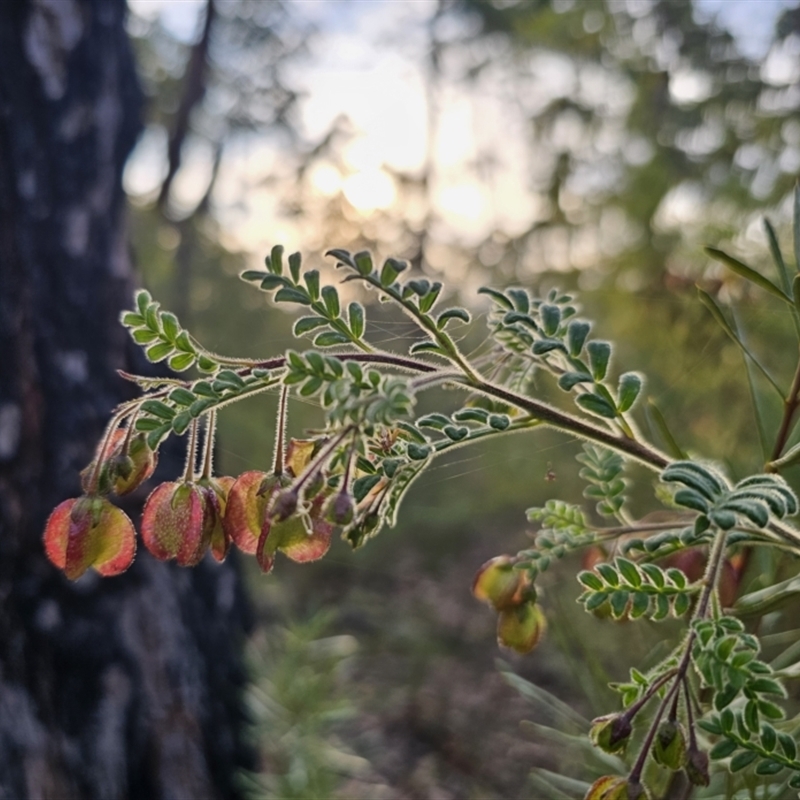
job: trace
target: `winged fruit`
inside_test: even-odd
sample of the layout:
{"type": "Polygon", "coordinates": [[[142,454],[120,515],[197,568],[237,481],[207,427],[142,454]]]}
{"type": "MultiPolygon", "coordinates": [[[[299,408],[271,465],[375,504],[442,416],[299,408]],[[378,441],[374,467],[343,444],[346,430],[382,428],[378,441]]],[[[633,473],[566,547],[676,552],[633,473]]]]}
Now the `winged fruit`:
{"type": "Polygon", "coordinates": [[[149,551],[159,560],[176,559],[180,566],[192,566],[199,563],[209,546],[215,519],[215,511],[201,488],[189,482],[167,482],[158,486],[148,497],[143,511],[141,529],[143,542],[149,551]]]}
{"type": "Polygon", "coordinates": [[[540,605],[530,602],[518,606],[501,610],[498,618],[497,635],[499,644],[522,654],[528,653],[534,649],[540,640],[546,629],[546,620],[540,605]]]}
{"type": "Polygon", "coordinates": [[[79,498],[67,500],[58,505],[51,514],[47,522],[43,538],[47,556],[54,565],[63,570],[69,579],[74,580],[80,577],[91,567],[104,576],[112,576],[124,572],[132,563],[136,549],[136,538],[134,526],[127,515],[104,498],[96,495],[90,495],[79,498]]]}
{"type": "Polygon", "coordinates": [[[533,588],[527,572],[514,568],[514,559],[506,554],[491,559],[482,565],[476,574],[472,586],[472,593],[479,600],[486,602],[498,611],[516,607],[527,600],[532,598],[533,588]]]}

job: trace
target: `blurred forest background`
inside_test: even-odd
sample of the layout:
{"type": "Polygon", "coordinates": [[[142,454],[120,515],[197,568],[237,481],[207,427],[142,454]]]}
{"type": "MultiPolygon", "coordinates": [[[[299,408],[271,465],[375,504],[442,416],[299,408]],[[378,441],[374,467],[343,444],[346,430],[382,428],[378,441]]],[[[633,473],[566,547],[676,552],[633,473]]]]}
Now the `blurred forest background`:
{"type": "MultiPolygon", "coordinates": [[[[616,365],[648,374],[648,393],[686,449],[725,462],[734,476],[763,464],[764,433],[753,421],[754,402],[767,420],[773,409],[757,376],[750,383],[739,352],[696,299],[695,282],[731,304],[754,349],[769,341],[776,374],[792,366],[787,315],[749,292],[703,255],[702,244],[720,244],[766,270],[771,262],[761,219],[768,213],[785,244],[789,241],[792,190],[800,170],[800,5],[794,0],[455,0],[294,2],[285,0],[129,0],[128,28],[146,98],[146,126],[125,169],[131,254],[144,286],[206,345],[223,353],[263,357],[291,346],[291,318],[236,278],[279,242],[331,276],[323,251],[334,246],[405,258],[420,272],[445,284],[480,317],[475,289],[484,283],[575,290],[601,335],[617,342],[616,365]]],[[[561,771],[578,781],[596,777],[587,754],[569,749],[584,720],[613,709],[618,701],[606,685],[659,655],[666,623],[633,640],[623,624],[589,619],[575,603],[574,562],[547,573],[542,600],[551,623],[545,642],[525,659],[496,651],[493,615],[470,597],[471,576],[486,558],[526,546],[525,509],[552,497],[576,501],[582,490],[574,457],[580,446],[554,433],[536,433],[465,450],[436,466],[406,501],[399,526],[355,553],[339,541],[323,561],[309,566],[280,561],[268,578],[245,566],[254,624],[248,643],[247,732],[257,757],[237,778],[238,790],[249,797],[387,800],[557,796],[546,770],[561,771]]],[[[221,414],[218,472],[232,475],[270,463],[276,402],[260,398],[221,414]]],[[[405,320],[376,307],[372,337],[386,348],[403,347],[411,331],[405,320]]],[[[319,409],[295,402],[290,408],[290,431],[295,437],[321,420],[319,409]]],[[[755,587],[757,559],[741,585],[755,587]]],[[[648,477],[636,507],[648,509],[648,477]]],[[[461,344],[467,351],[481,342],[478,331],[461,344]]],[[[558,783],[567,798],[581,785],[558,783]]]]}

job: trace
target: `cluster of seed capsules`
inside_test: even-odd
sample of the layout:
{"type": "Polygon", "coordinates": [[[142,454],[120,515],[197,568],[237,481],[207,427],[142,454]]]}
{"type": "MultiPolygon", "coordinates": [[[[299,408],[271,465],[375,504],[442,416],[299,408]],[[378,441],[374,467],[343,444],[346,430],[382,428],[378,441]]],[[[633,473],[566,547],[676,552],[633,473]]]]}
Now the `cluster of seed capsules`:
{"type": "Polygon", "coordinates": [[[518,559],[506,554],[491,559],[481,566],[475,576],[472,587],[473,596],[484,602],[498,612],[497,638],[500,645],[524,654],[534,650],[546,630],[546,619],[540,605],[536,603],[537,593],[529,572],[516,566],[518,559]]]}
{"type": "MultiPolygon", "coordinates": [[[[159,560],[175,559],[180,566],[196,566],[209,550],[216,561],[223,561],[233,544],[247,554],[255,555],[263,572],[269,572],[279,551],[297,563],[318,560],[328,551],[334,528],[352,523],[356,505],[345,480],[337,490],[330,487],[324,467],[333,448],[322,440],[291,440],[274,472],[248,471],[237,477],[186,476],[181,480],[161,483],[148,495],[141,518],[141,540],[149,552],[159,560]]],[[[131,565],[136,553],[136,532],[131,519],[108,499],[109,494],[127,495],[153,475],[158,457],[141,434],[130,435],[127,429],[118,429],[105,439],[95,459],[82,473],[84,496],[63,501],[49,516],[43,538],[48,559],[74,581],[92,568],[105,577],[121,574],[131,565]]]]}

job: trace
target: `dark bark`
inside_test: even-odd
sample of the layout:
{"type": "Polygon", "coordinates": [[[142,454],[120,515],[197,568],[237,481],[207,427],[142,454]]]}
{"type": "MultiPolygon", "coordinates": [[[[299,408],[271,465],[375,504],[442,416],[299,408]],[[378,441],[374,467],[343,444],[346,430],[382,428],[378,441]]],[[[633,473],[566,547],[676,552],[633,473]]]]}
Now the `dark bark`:
{"type": "MultiPolygon", "coordinates": [[[[141,99],[124,24],[124,0],[18,0],[0,3],[0,798],[235,798],[234,771],[248,760],[241,742],[243,673],[238,655],[244,634],[244,604],[234,566],[205,563],[191,571],[155,562],[143,551],[125,576],[102,580],[92,573],[71,584],[44,557],[40,536],[48,513],[60,500],[80,495],[78,472],[88,461],[112,407],[131,393],[115,370],[141,368],[116,318],[130,302],[134,284],[126,241],[121,173],[140,128],[141,99]]],[[[180,466],[167,453],[163,464],[175,474],[180,466]]],[[[132,498],[125,509],[134,514],[142,496],[132,498]]]]}

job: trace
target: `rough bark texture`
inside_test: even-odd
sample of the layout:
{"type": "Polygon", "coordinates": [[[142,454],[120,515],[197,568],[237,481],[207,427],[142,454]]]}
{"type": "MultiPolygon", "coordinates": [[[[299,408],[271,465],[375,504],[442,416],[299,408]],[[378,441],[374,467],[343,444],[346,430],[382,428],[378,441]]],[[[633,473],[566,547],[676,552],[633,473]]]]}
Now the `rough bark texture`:
{"type": "MultiPolygon", "coordinates": [[[[92,572],[72,585],[44,558],[40,536],[48,513],[61,499],[80,494],[78,471],[88,462],[111,408],[131,392],[115,371],[140,367],[116,317],[130,303],[134,283],[126,244],[121,173],[140,128],[140,94],[124,25],[125,3],[121,0],[18,0],[0,3],[0,798],[187,798],[237,797],[232,776],[248,758],[240,741],[242,671],[238,655],[244,632],[243,601],[234,567],[207,563],[190,572],[155,562],[141,550],[132,569],[120,578],[102,580],[92,572]]],[[[126,510],[135,513],[140,497],[131,499],[126,510]]]]}

